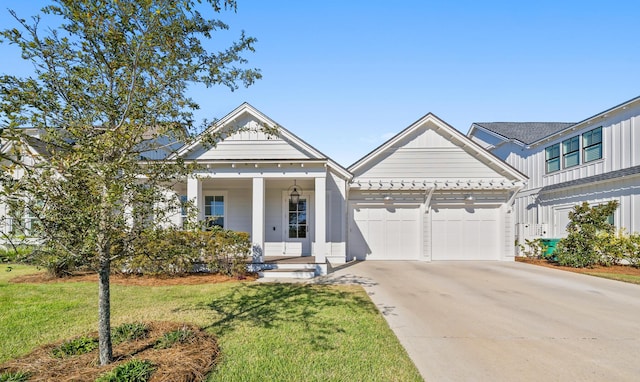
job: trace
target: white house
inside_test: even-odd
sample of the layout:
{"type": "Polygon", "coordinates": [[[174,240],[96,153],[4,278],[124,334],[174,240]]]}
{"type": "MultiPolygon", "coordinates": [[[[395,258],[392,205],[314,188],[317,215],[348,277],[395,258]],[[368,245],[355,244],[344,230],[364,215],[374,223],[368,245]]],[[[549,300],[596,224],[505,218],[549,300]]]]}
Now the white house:
{"type": "Polygon", "coordinates": [[[640,96],[576,123],[473,123],[467,136],[529,177],[527,187],[520,192],[515,201],[516,220],[519,239],[542,237],[564,237],[569,220],[568,213],[575,205],[585,201],[593,205],[601,204],[615,199],[621,205],[611,219],[613,224],[630,232],[640,232],[640,96]]]}
{"type": "Polygon", "coordinates": [[[348,168],[344,168],[281,126],[276,137],[259,131],[258,126],[277,126],[275,122],[245,102],[218,122],[214,129],[237,130],[215,147],[207,148],[198,141],[175,154],[189,161],[196,161],[204,167],[175,191],[196,202],[202,218],[214,219],[226,228],[249,232],[260,256],[315,256],[315,261],[341,263],[354,259],[390,260],[397,259],[426,260],[459,260],[464,259],[513,260],[514,223],[510,207],[514,196],[524,185],[526,177],[491,154],[432,114],[428,114],[348,168]],[[292,203],[291,193],[300,193],[299,202],[292,203]]]}
{"type": "MultiPolygon", "coordinates": [[[[514,256],[514,228],[513,200],[526,181],[525,176],[432,114],[428,114],[346,169],[250,105],[245,102],[211,127],[225,132],[225,138],[212,148],[204,143],[201,136],[191,144],[182,147],[168,158],[198,163],[200,169],[183,182],[174,186],[172,192],[182,200],[192,200],[198,210],[198,218],[226,228],[250,233],[256,261],[260,262],[268,256],[291,257],[314,256],[315,263],[342,263],[352,260],[512,260],[514,256]],[[266,134],[261,126],[278,126],[276,134],[266,134]]],[[[179,226],[184,217],[177,213],[172,220],[179,226]]]]}

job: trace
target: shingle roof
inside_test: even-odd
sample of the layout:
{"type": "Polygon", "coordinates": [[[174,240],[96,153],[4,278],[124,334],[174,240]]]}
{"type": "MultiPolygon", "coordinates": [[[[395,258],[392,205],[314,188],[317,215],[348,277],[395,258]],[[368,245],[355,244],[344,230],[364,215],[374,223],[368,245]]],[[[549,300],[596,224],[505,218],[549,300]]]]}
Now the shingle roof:
{"type": "Polygon", "coordinates": [[[556,122],[475,122],[473,125],[483,128],[499,135],[507,139],[514,139],[526,144],[530,144],[551,135],[563,130],[575,124],[576,123],[556,122]]]}
{"type": "Polygon", "coordinates": [[[540,194],[547,192],[588,184],[621,178],[634,175],[640,174],[640,165],[613,171],[612,171],[601,174],[579,179],[564,182],[550,185],[541,188],[540,194]]]}

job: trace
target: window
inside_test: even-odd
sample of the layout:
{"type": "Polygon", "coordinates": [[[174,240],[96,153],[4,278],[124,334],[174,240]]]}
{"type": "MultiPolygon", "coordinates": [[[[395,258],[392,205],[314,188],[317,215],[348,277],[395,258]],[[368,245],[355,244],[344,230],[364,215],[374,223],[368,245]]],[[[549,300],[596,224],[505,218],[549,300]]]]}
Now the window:
{"type": "Polygon", "coordinates": [[[181,223],[183,228],[184,228],[186,222],[188,217],[187,205],[188,201],[188,196],[186,195],[180,195],[179,194],[181,223]]]}
{"type": "Polygon", "coordinates": [[[580,163],[579,158],[579,136],[575,136],[566,140],[562,142],[563,164],[563,168],[567,168],[575,166],[580,163]]]}
{"type": "Polygon", "coordinates": [[[213,196],[205,196],[205,212],[204,216],[208,227],[219,227],[224,228],[224,217],[225,213],[224,200],[224,196],[220,195],[213,196]]]}
{"type": "Polygon", "coordinates": [[[307,203],[306,199],[300,198],[300,200],[296,203],[289,202],[289,225],[289,238],[307,238],[307,203]]]}
{"type": "Polygon", "coordinates": [[[586,132],[582,135],[583,139],[583,154],[584,162],[588,162],[602,158],[602,129],[603,128],[599,127],[590,131],[586,132]]]}
{"type": "Polygon", "coordinates": [[[545,150],[546,168],[546,172],[548,173],[560,170],[560,144],[558,143],[546,148],[545,150]]]}

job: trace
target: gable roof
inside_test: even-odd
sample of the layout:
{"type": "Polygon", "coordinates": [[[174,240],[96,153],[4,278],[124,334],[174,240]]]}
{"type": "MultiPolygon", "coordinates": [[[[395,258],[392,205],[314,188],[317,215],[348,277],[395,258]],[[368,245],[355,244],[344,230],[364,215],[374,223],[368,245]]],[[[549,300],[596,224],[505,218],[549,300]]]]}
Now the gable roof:
{"type": "Polygon", "coordinates": [[[377,162],[390,154],[397,143],[409,136],[430,122],[438,130],[442,131],[449,141],[469,152],[475,157],[487,166],[503,176],[515,181],[526,181],[527,177],[522,173],[482,147],[432,113],[429,113],[424,116],[378,147],[350,166],[348,170],[356,176],[369,165],[377,162]]]}
{"type": "Polygon", "coordinates": [[[514,139],[528,145],[539,140],[554,134],[574,125],[576,123],[558,122],[473,122],[470,132],[475,128],[480,128],[493,133],[506,140],[514,139]]]}
{"type": "MultiPolygon", "coordinates": [[[[174,159],[180,157],[184,157],[201,146],[203,137],[210,132],[225,128],[233,124],[236,119],[238,119],[244,115],[248,115],[258,120],[266,126],[277,128],[277,136],[282,139],[288,142],[310,157],[307,159],[326,161],[329,166],[346,178],[350,178],[351,174],[346,169],[312,146],[270,118],[248,103],[245,102],[238,107],[216,122],[197,137],[189,144],[182,147],[175,153],[171,155],[168,159],[174,159]]],[[[244,159],[234,158],[238,162],[244,159]]],[[[245,159],[255,161],[256,159],[247,158],[245,159]]]]}
{"type": "Polygon", "coordinates": [[[467,135],[472,136],[475,129],[483,130],[506,141],[511,140],[518,141],[525,145],[529,146],[537,144],[557,134],[559,134],[570,128],[577,129],[595,121],[599,118],[607,117],[610,113],[624,110],[633,104],[640,102],[640,96],[638,96],[598,113],[583,120],[575,123],[557,122],[476,122],[472,124],[467,135]]]}

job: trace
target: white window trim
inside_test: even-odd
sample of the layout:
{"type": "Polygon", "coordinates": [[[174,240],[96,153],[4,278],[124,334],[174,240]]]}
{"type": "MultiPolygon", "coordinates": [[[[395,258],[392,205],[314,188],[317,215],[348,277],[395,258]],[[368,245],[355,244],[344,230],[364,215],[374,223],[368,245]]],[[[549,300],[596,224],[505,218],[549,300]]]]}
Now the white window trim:
{"type": "Polygon", "coordinates": [[[208,216],[206,214],[206,197],[210,197],[221,196],[223,197],[224,208],[224,212],[222,216],[224,223],[223,229],[228,229],[229,224],[228,219],[228,210],[229,206],[228,191],[208,190],[203,190],[202,197],[203,214],[202,215],[205,222],[208,216]]]}

